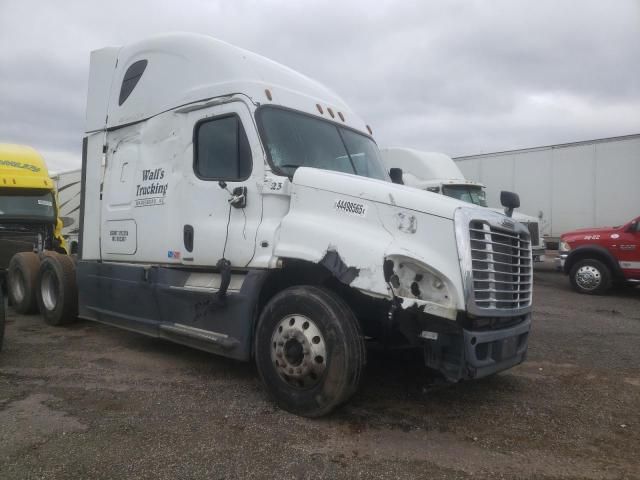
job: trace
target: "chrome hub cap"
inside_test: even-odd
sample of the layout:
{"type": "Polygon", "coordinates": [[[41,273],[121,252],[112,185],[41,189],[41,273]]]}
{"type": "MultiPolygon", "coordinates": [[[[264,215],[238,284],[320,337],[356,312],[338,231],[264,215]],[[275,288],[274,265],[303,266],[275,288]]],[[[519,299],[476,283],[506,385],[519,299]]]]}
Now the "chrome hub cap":
{"type": "Polygon", "coordinates": [[[597,288],[601,283],[602,279],[600,271],[596,268],[590,265],[586,265],[578,269],[576,276],[576,282],[582,289],[587,290],[593,290],[597,288]]]}
{"type": "Polygon", "coordinates": [[[43,303],[45,307],[48,311],[53,311],[57,305],[58,293],[59,289],[57,280],[54,273],[50,271],[46,271],[42,276],[41,281],[41,294],[43,303]]]}
{"type": "Polygon", "coordinates": [[[16,302],[21,303],[25,296],[25,281],[24,277],[20,271],[15,271],[11,276],[10,282],[10,286],[12,295],[16,302]]]}
{"type": "Polygon", "coordinates": [[[323,336],[316,324],[308,318],[302,315],[289,315],[281,320],[275,328],[271,341],[271,359],[274,363],[276,370],[283,380],[292,386],[300,388],[309,388],[318,383],[322,376],[326,367],[326,348],[323,336]]]}

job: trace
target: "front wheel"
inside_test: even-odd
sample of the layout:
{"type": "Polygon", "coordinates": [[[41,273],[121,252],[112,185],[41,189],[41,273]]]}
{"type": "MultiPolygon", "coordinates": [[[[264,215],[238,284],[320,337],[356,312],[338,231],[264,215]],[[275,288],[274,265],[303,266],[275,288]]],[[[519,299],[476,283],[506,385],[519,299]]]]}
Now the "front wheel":
{"type": "Polygon", "coordinates": [[[346,303],[338,296],[329,290],[313,286],[295,286],[280,292],[266,305],[259,319],[255,341],[255,354],[258,371],[269,393],[281,408],[295,414],[308,417],[318,417],[328,413],[347,400],[357,390],[365,361],[365,348],[357,319],[346,303]]]}
{"type": "Polygon", "coordinates": [[[610,289],[612,282],[611,270],[603,263],[598,260],[592,259],[579,260],[571,269],[570,274],[570,280],[573,287],[578,293],[589,294],[594,294],[598,295],[603,294],[610,289]]]}

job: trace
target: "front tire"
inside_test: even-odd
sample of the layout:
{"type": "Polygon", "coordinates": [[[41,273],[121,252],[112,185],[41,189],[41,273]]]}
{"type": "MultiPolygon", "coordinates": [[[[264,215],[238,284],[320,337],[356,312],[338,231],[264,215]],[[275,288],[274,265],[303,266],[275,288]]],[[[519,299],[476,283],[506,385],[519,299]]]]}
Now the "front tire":
{"type": "Polygon", "coordinates": [[[75,265],[72,259],[65,255],[51,255],[45,257],[41,263],[39,277],[39,286],[37,293],[38,307],[46,323],[53,326],[59,326],[71,323],[77,319],[78,309],[77,289],[75,278],[75,265]]]}
{"type": "Polygon", "coordinates": [[[313,286],[295,286],[280,292],[265,306],[258,323],[255,341],[255,355],[258,371],[268,391],[280,408],[295,414],[307,417],[318,417],[328,413],[351,397],[358,387],[365,362],[365,348],[357,319],[346,303],[334,293],[326,289],[313,286]]]}
{"type": "Polygon", "coordinates": [[[571,269],[570,274],[570,279],[572,286],[577,293],[588,294],[601,295],[605,293],[611,288],[612,282],[612,277],[610,269],[601,261],[593,259],[584,259],[575,263],[571,269]]]}
{"type": "Polygon", "coordinates": [[[40,260],[37,254],[33,252],[21,252],[14,255],[10,261],[7,272],[7,283],[9,298],[12,305],[15,311],[21,314],[32,314],[38,312],[37,301],[38,272],[40,267],[40,260]]]}

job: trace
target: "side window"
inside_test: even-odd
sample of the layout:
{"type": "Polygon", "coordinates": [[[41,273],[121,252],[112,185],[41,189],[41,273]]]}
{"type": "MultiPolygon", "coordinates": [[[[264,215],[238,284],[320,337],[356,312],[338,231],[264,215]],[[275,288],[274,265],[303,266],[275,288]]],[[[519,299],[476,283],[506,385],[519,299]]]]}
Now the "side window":
{"type": "Polygon", "coordinates": [[[199,122],[196,126],[194,151],[195,153],[194,168],[196,175],[200,178],[208,180],[219,180],[238,181],[247,179],[251,173],[252,163],[250,149],[247,137],[240,120],[237,116],[232,115],[199,122]]]}
{"type": "Polygon", "coordinates": [[[124,75],[119,97],[119,107],[123,104],[132,92],[139,81],[147,66],[148,60],[141,60],[133,63],[127,70],[124,75]]]}

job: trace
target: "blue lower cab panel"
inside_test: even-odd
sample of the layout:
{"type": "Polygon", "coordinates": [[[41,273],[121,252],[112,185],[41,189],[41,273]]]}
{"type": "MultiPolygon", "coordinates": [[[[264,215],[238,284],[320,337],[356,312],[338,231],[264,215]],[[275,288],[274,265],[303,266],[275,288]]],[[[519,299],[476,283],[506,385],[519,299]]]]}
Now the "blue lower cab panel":
{"type": "Polygon", "coordinates": [[[79,261],[76,270],[79,293],[79,316],[156,337],[162,337],[176,342],[241,360],[251,359],[252,337],[260,289],[266,277],[266,271],[250,271],[246,273],[239,291],[228,292],[224,299],[219,299],[215,292],[210,290],[196,290],[184,287],[193,270],[155,266],[149,267],[127,264],[103,263],[92,261],[79,261]]]}

